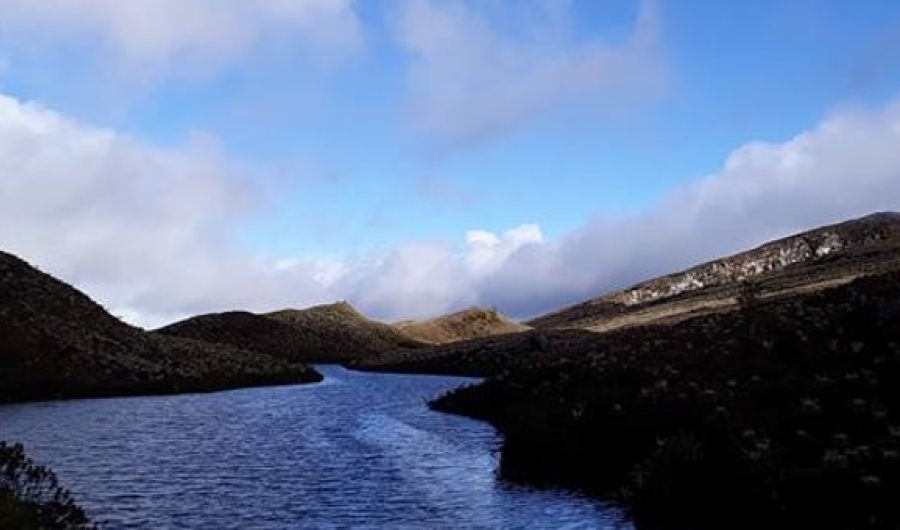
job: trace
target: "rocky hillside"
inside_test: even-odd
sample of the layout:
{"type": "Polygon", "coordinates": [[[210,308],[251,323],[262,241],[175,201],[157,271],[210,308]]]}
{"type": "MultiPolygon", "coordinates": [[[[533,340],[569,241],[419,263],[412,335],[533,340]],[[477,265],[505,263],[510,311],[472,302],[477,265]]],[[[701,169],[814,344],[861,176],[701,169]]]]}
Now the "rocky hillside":
{"type": "Polygon", "coordinates": [[[361,314],[345,301],[333,304],[316,306],[301,310],[289,309],[269,313],[264,316],[292,328],[302,345],[300,352],[304,357],[322,362],[340,362],[377,357],[389,351],[409,351],[420,347],[424,344],[407,336],[389,325],[369,319],[361,314]]]}
{"type": "Polygon", "coordinates": [[[434,344],[440,344],[488,336],[517,332],[527,330],[527,326],[513,322],[494,309],[474,307],[468,309],[428,320],[406,321],[397,323],[393,326],[406,335],[419,341],[434,344]]]}
{"type": "Polygon", "coordinates": [[[816,229],[767,243],[755,249],[699,265],[685,271],[654,279],[530,320],[527,324],[536,328],[577,327],[602,331],[657,321],[673,322],[688,317],[734,308],[743,285],[752,281],[762,297],[789,296],[798,290],[808,290],[840,284],[861,276],[893,268],[900,262],[900,213],[878,213],[858,219],[816,229]]]}
{"type": "Polygon", "coordinates": [[[0,251],[0,401],[173,392],[204,391],[251,385],[320,381],[321,376],[309,367],[248,350],[149,333],[121,322],[85,295],[72,287],[39,271],[15,256],[0,251]]]}

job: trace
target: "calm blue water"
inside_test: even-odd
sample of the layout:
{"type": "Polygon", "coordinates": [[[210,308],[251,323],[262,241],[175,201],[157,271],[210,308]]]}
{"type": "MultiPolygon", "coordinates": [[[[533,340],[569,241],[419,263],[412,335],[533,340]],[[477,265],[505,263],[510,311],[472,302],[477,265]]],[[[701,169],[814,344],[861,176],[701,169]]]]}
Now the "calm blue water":
{"type": "Polygon", "coordinates": [[[327,379],[322,384],[249,389],[211,394],[38,403],[0,407],[0,439],[24,442],[31,457],[52,467],[95,519],[109,528],[179,529],[396,528],[549,528],[627,528],[612,509],[563,491],[536,491],[503,483],[495,478],[497,433],[487,424],[427,410],[425,400],[468,381],[460,378],[365,374],[334,367],[320,367],[327,379]]]}

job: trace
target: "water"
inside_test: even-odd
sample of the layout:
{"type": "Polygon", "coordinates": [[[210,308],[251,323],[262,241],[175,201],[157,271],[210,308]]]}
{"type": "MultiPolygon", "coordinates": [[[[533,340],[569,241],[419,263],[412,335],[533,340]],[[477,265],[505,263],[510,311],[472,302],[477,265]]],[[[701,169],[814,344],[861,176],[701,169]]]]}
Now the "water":
{"type": "Polygon", "coordinates": [[[427,410],[426,400],[468,381],[460,378],[365,374],[328,366],[320,368],[327,380],[319,384],[238,390],[211,394],[37,403],[0,407],[0,439],[23,442],[32,458],[53,468],[93,518],[108,528],[174,529],[407,528],[554,528],[628,528],[613,509],[577,495],[561,491],[539,491],[504,483],[495,477],[498,434],[487,424],[427,410]]]}

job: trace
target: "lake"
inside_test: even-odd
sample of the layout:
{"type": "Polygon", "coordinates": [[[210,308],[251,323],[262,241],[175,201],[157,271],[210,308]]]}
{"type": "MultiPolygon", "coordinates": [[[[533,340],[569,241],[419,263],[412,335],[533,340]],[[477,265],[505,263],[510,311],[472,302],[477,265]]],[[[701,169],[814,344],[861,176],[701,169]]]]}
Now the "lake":
{"type": "Polygon", "coordinates": [[[112,529],[189,529],[387,528],[630,529],[616,510],[588,498],[561,490],[536,490],[504,482],[495,477],[499,436],[489,424],[427,410],[426,401],[449,389],[472,381],[463,378],[359,373],[332,366],[320,366],[326,380],[319,384],[246,389],[208,394],[32,403],[0,407],[0,439],[25,443],[29,456],[53,469],[95,520],[112,529]]]}

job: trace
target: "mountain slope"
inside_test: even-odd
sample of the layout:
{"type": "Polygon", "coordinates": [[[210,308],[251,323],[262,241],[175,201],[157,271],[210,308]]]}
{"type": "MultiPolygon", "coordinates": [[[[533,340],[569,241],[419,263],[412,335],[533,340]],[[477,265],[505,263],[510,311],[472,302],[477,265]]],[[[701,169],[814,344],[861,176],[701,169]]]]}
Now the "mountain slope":
{"type": "Polygon", "coordinates": [[[900,494],[900,434],[896,427],[900,415],[900,269],[867,276],[839,286],[746,304],[740,310],[703,315],[672,324],[656,324],[598,333],[575,329],[540,330],[529,334],[546,338],[543,342],[509,338],[495,348],[504,356],[484,355],[485,339],[440,357],[417,359],[404,367],[410,371],[495,374],[483,384],[454,391],[433,403],[435,409],[490,420],[503,434],[499,471],[504,478],[542,484],[563,484],[626,501],[640,528],[898,528],[900,509],[894,501],[900,494]]]}
{"type": "Polygon", "coordinates": [[[309,360],[308,349],[303,333],[291,326],[267,317],[243,311],[234,311],[196,316],[161,328],[155,331],[163,335],[220,343],[268,354],[291,361],[298,362],[309,360]]]}
{"type": "Polygon", "coordinates": [[[810,290],[837,285],[874,272],[895,267],[900,260],[900,213],[877,213],[865,217],[815,229],[767,243],[757,248],[696,266],[681,272],[649,280],[627,288],[532,319],[525,323],[536,328],[573,327],[605,331],[617,328],[660,321],[673,322],[688,317],[736,307],[736,299],[747,282],[752,282],[762,298],[790,295],[799,290],[810,290]]]}
{"type": "Polygon", "coordinates": [[[39,271],[22,260],[8,253],[0,252],[0,402],[85,396],[202,391],[251,385],[314,381],[320,379],[320,375],[306,365],[289,363],[271,356],[231,347],[149,333],[121,322],[84,294],[67,284],[39,271]]]}
{"type": "Polygon", "coordinates": [[[653,325],[670,326],[701,317],[733,312],[741,307],[741,298],[749,297],[764,301],[791,300],[809,294],[842,286],[860,278],[900,270],[900,213],[877,213],[865,217],[815,229],[765,244],[755,249],[700,265],[679,273],[653,279],[528,321],[532,329],[523,332],[438,344],[412,351],[397,351],[359,363],[357,368],[370,370],[458,374],[484,376],[498,373],[510,368],[551,362],[562,354],[578,355],[590,348],[600,335],[653,325]]]}
{"type": "Polygon", "coordinates": [[[439,344],[527,330],[527,326],[511,321],[493,309],[475,307],[428,320],[398,322],[393,326],[403,333],[414,339],[428,343],[439,344]]]}
{"type": "Polygon", "coordinates": [[[315,306],[303,310],[289,309],[268,313],[266,317],[295,329],[304,340],[303,354],[318,360],[338,362],[374,357],[395,350],[403,351],[422,347],[423,343],[406,336],[389,325],[366,318],[345,301],[333,304],[315,306]]]}
{"type": "Polygon", "coordinates": [[[419,343],[411,340],[384,324],[369,320],[360,314],[348,304],[342,303],[318,306],[302,310],[285,310],[263,315],[240,311],[201,315],[161,328],[156,332],[165,335],[221,343],[269,354],[296,362],[342,362],[369,357],[391,350],[418,347],[419,343]]]}

